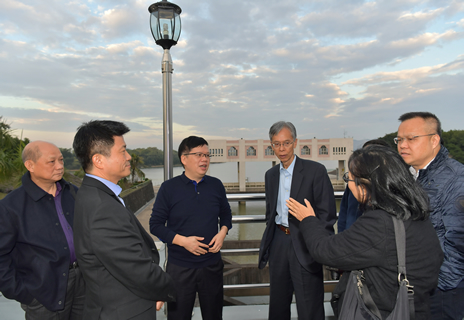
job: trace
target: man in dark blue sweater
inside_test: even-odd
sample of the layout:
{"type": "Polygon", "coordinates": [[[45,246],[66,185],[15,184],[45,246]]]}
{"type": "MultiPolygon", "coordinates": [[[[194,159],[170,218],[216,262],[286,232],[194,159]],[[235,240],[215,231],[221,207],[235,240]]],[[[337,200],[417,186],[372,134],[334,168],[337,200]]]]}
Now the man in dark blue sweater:
{"type": "Polygon", "coordinates": [[[231,212],[223,185],[219,179],[206,175],[210,161],[210,155],[207,141],[200,137],[190,136],[182,141],[179,147],[178,154],[185,170],[183,174],[164,182],[159,189],[150,220],[150,232],[168,245],[168,258],[166,271],[174,279],[177,296],[176,302],[168,302],[168,320],[190,320],[196,294],[198,292],[203,320],[211,320],[222,319],[223,289],[223,264],[220,252],[225,237],[231,226],[231,212]]]}
{"type": "MultiPolygon", "coordinates": [[[[359,204],[347,185],[340,204],[340,208],[337,226],[338,232],[339,233],[347,229],[362,215],[362,211],[358,208],[359,204]]],[[[368,141],[363,144],[362,149],[370,145],[378,145],[386,147],[390,147],[386,141],[379,139],[374,139],[368,141]]]]}

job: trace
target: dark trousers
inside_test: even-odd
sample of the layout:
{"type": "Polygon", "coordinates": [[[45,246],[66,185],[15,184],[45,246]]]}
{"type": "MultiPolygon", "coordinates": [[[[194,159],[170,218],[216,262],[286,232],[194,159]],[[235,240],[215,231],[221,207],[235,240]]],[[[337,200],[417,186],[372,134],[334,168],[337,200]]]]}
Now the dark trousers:
{"type": "Polygon", "coordinates": [[[64,309],[60,311],[51,311],[47,309],[35,299],[29,305],[21,304],[22,309],[26,312],[25,317],[26,320],[83,320],[83,312],[85,296],[85,285],[83,277],[78,267],[69,269],[69,273],[66,296],[64,302],[64,309]]]}
{"type": "Polygon", "coordinates": [[[221,259],[216,264],[202,268],[197,269],[181,267],[168,262],[166,271],[174,281],[176,292],[176,302],[168,302],[168,320],[190,320],[192,315],[196,294],[198,291],[201,312],[203,320],[218,320],[222,319],[223,301],[223,269],[224,265],[221,259]]]}
{"type": "Polygon", "coordinates": [[[436,320],[454,320],[458,319],[460,320],[464,319],[464,281],[459,287],[451,290],[445,291],[436,288],[430,298],[431,319],[436,320]]]}
{"type": "Polygon", "coordinates": [[[269,320],[290,320],[291,316],[290,306],[292,301],[293,293],[295,293],[296,303],[298,315],[298,319],[311,320],[325,320],[324,305],[324,291],[322,270],[316,273],[311,273],[302,267],[299,262],[295,253],[290,235],[287,235],[281,230],[276,227],[270,250],[269,262],[270,282],[270,292],[269,315],[269,320]]]}

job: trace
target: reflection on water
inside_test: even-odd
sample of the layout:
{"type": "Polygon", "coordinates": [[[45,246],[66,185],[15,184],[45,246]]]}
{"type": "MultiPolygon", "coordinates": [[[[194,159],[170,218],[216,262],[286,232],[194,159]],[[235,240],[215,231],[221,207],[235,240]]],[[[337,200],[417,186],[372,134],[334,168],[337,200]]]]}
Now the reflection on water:
{"type": "MultiPolygon", "coordinates": [[[[210,165],[208,174],[219,179],[224,183],[234,183],[238,182],[238,170],[236,162],[231,162],[227,163],[211,163],[210,165]]],[[[246,180],[249,182],[264,182],[264,177],[265,173],[271,166],[271,162],[246,162],[246,180]]],[[[142,170],[145,174],[147,178],[152,180],[154,186],[161,185],[164,180],[164,171],[163,167],[158,167],[156,168],[143,168],[142,170]]],[[[173,176],[179,176],[184,170],[182,166],[178,166],[173,168],[173,176]]]]}
{"type": "MultiPolygon", "coordinates": [[[[225,240],[261,240],[265,227],[265,222],[260,223],[234,223],[225,240]]],[[[253,201],[243,202],[231,201],[230,206],[232,211],[232,215],[265,215],[265,201],[253,201]]],[[[225,183],[238,181],[237,164],[233,162],[229,163],[216,163],[210,165],[210,174],[218,178],[225,183]]],[[[270,162],[246,162],[247,180],[251,182],[260,182],[264,181],[264,172],[270,168],[270,162]]],[[[163,181],[164,177],[163,168],[144,168],[143,170],[147,178],[152,180],[154,186],[160,185],[163,181]]],[[[227,256],[227,258],[240,263],[257,263],[257,255],[248,255],[244,256],[227,256]]],[[[173,176],[181,175],[183,171],[183,167],[173,167],[173,176]]],[[[340,205],[340,200],[337,200],[337,213],[340,205]]]]}
{"type": "MultiPolygon", "coordinates": [[[[261,240],[265,227],[265,222],[260,223],[235,223],[227,235],[226,240],[261,240]]],[[[239,202],[235,201],[230,203],[233,216],[240,215],[265,215],[265,201],[257,201],[239,202]]],[[[245,255],[241,256],[237,255],[231,256],[225,256],[229,259],[237,263],[244,264],[253,264],[258,262],[257,254],[250,255],[245,255]]],[[[336,199],[337,211],[338,213],[340,206],[341,199],[336,199]]],[[[335,229],[336,231],[336,224],[335,229]]]]}
{"type": "MultiPolygon", "coordinates": [[[[263,222],[261,223],[246,223],[234,224],[227,237],[226,240],[260,240],[264,231],[265,227],[265,223],[263,222]]],[[[257,201],[239,202],[235,201],[229,203],[232,211],[232,215],[265,215],[265,201],[257,201]]]]}
{"type": "MultiPolygon", "coordinates": [[[[226,239],[227,240],[260,240],[264,231],[265,227],[265,222],[261,223],[239,223],[234,224],[226,239]]],[[[232,215],[265,215],[265,201],[257,201],[239,202],[235,201],[233,202],[229,202],[232,211],[232,215]]],[[[339,211],[341,199],[336,199],[337,212],[339,211]]]]}

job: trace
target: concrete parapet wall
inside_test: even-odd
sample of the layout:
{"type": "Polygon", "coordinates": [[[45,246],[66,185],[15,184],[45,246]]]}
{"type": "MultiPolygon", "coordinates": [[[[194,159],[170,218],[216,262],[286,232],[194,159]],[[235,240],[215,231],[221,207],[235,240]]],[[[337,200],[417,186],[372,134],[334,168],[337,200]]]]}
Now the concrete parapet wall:
{"type": "Polygon", "coordinates": [[[134,187],[124,191],[121,193],[121,197],[123,200],[126,206],[130,211],[134,213],[136,212],[147,203],[155,197],[153,185],[151,179],[145,182],[134,187]]]}

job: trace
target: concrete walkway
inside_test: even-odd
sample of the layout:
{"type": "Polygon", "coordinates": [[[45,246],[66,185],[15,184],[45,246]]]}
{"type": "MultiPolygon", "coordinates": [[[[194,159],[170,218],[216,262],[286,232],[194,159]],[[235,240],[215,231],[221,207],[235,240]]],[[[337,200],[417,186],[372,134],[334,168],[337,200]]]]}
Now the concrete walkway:
{"type": "MultiPolygon", "coordinates": [[[[0,320],[25,320],[25,312],[21,308],[19,303],[13,300],[6,299],[0,292],[0,320]]],[[[152,200],[148,203],[136,213],[139,220],[149,234],[149,220],[154,200],[152,200]]],[[[164,263],[165,252],[164,249],[164,244],[157,239],[154,235],[153,237],[157,246],[160,251],[160,256],[163,260],[162,263],[164,263]]],[[[157,319],[162,320],[166,319],[164,312],[160,311],[157,319]]]]}
{"type": "MultiPolygon", "coordinates": [[[[264,320],[268,319],[268,305],[248,305],[244,306],[234,306],[224,307],[223,316],[223,320],[264,320]]],[[[25,318],[24,312],[21,308],[19,303],[15,301],[7,299],[0,294],[0,320],[24,320],[25,318]]],[[[154,200],[152,200],[139,210],[136,215],[142,225],[150,235],[149,228],[149,221],[154,200]]],[[[152,236],[159,250],[160,256],[160,265],[164,265],[165,257],[165,245],[156,238],[157,237],[152,236]]],[[[330,305],[327,301],[324,305],[326,313],[326,320],[334,319],[330,305]]],[[[199,306],[194,309],[194,315],[192,316],[192,320],[202,320],[201,313],[199,306]]],[[[157,312],[157,320],[165,320],[167,319],[163,309],[157,312]]],[[[297,320],[297,313],[295,304],[293,303],[291,307],[292,316],[292,320],[297,320]]]]}
{"type": "MultiPolygon", "coordinates": [[[[232,306],[224,307],[223,312],[223,320],[264,320],[268,319],[268,305],[247,305],[243,306],[232,306]]],[[[139,210],[136,215],[139,220],[148,233],[150,234],[149,227],[149,221],[154,201],[152,200],[139,210]]],[[[160,265],[164,265],[165,257],[165,245],[154,236],[152,235],[153,239],[154,239],[160,254],[160,265]]],[[[334,319],[333,312],[329,302],[324,303],[326,320],[330,320],[334,319]]],[[[194,310],[194,315],[192,316],[192,320],[202,320],[200,307],[196,307],[194,310]]],[[[297,320],[297,312],[295,302],[291,305],[292,319],[290,320],[297,320]]],[[[167,320],[166,316],[162,310],[157,313],[157,320],[167,320]]],[[[328,296],[326,300],[331,299],[328,296]]]]}
{"type": "Polygon", "coordinates": [[[136,216],[144,228],[152,237],[157,245],[159,250],[162,243],[155,236],[151,235],[150,231],[149,228],[149,221],[152,211],[153,206],[155,199],[152,199],[135,213],[136,216]]]}

